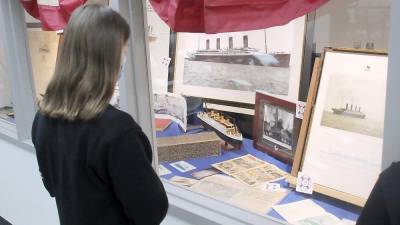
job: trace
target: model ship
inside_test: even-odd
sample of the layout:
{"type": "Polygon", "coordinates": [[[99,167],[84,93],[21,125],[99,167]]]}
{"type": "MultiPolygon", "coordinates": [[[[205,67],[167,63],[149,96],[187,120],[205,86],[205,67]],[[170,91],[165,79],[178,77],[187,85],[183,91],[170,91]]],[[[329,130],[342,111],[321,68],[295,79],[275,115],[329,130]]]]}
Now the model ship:
{"type": "Polygon", "coordinates": [[[222,113],[211,110],[212,111],[206,112],[201,112],[197,113],[197,116],[200,120],[203,126],[208,129],[215,131],[218,136],[227,143],[237,148],[241,147],[243,139],[242,135],[235,124],[233,123],[233,119],[228,117],[222,113]]]}
{"type": "Polygon", "coordinates": [[[235,64],[252,65],[261,66],[284,67],[289,67],[290,59],[290,53],[267,53],[267,50],[264,52],[260,51],[257,49],[249,47],[248,42],[248,36],[244,34],[243,39],[243,48],[233,48],[233,37],[229,37],[229,45],[227,49],[221,49],[220,42],[220,38],[216,38],[216,49],[210,49],[210,39],[206,39],[206,49],[199,50],[189,55],[188,60],[195,61],[199,61],[221,63],[235,64]]]}
{"type": "Polygon", "coordinates": [[[349,108],[349,103],[348,105],[347,103],[345,108],[332,108],[333,113],[335,114],[352,117],[357,118],[363,119],[367,116],[362,112],[361,111],[361,107],[354,106],[354,108],[352,104],[349,108]]]}

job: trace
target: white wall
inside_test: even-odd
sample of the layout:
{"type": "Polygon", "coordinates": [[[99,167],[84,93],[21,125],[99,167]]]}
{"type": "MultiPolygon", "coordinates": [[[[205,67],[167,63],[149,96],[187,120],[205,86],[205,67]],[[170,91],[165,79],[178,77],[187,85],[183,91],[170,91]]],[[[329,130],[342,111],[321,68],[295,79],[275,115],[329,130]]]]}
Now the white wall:
{"type": "Polygon", "coordinates": [[[0,137],[0,215],[14,225],[55,225],[59,224],[57,211],[55,202],[48,194],[45,190],[42,183],[34,153],[20,148],[3,140],[0,137]]]}

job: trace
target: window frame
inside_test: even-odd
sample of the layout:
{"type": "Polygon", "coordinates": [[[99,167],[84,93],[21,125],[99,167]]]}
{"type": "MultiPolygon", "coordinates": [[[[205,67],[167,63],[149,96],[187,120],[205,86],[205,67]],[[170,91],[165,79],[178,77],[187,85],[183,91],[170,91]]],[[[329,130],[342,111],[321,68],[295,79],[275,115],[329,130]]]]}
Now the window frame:
{"type": "Polygon", "coordinates": [[[0,1],[0,40],[3,41],[5,52],[6,76],[8,77],[11,93],[16,121],[15,125],[2,120],[0,122],[0,136],[18,143],[22,146],[31,150],[33,149],[30,139],[31,126],[36,111],[35,98],[35,91],[32,76],[32,69],[27,41],[27,35],[24,11],[19,1],[10,0],[0,1]]]}

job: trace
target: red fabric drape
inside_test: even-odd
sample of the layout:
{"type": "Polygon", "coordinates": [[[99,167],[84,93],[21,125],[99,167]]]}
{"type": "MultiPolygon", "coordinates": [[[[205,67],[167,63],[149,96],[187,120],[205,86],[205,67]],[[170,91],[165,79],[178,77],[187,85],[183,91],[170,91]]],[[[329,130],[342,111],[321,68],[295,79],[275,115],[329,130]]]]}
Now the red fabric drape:
{"type": "Polygon", "coordinates": [[[304,15],[318,8],[329,0],[149,0],[153,7],[162,20],[166,22],[174,32],[194,32],[209,33],[232,32],[237,31],[261,29],[285,24],[296,18],[304,15]]]}
{"type": "MultiPolygon", "coordinates": [[[[58,0],[58,6],[53,3],[53,5],[48,4],[44,3],[47,1],[39,1],[43,4],[38,4],[38,0],[20,0],[23,6],[28,13],[35,18],[41,21],[43,30],[49,30],[56,31],[63,30],[67,23],[73,11],[78,7],[84,4],[88,0],[58,0]]],[[[52,0],[47,2],[53,2],[52,0]]]]}

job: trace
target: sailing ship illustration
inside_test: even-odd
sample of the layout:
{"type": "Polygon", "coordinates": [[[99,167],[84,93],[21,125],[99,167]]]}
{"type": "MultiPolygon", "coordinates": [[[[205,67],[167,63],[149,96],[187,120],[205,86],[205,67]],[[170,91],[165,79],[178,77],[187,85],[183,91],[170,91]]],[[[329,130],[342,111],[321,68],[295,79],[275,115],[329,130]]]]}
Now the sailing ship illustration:
{"type": "Polygon", "coordinates": [[[350,108],[348,103],[347,102],[345,108],[332,108],[333,113],[336,114],[350,117],[363,119],[367,116],[361,111],[361,107],[352,104],[351,103],[350,108]]]}
{"type": "Polygon", "coordinates": [[[227,143],[237,148],[241,148],[243,137],[237,126],[234,124],[234,120],[226,115],[220,112],[213,110],[209,110],[211,111],[199,112],[198,111],[197,116],[200,120],[203,126],[208,129],[215,131],[218,136],[227,143]]]}
{"type": "Polygon", "coordinates": [[[211,50],[210,43],[210,39],[206,39],[206,49],[199,49],[195,52],[188,55],[187,59],[193,61],[199,61],[221,63],[235,64],[250,65],[260,66],[283,67],[289,67],[290,59],[290,53],[282,53],[278,52],[274,53],[268,53],[266,43],[266,33],[265,36],[265,52],[259,50],[255,48],[249,47],[249,39],[248,35],[243,35],[243,46],[240,48],[234,48],[233,43],[233,37],[228,37],[228,48],[222,49],[221,46],[221,38],[216,38],[216,48],[211,50]]]}

